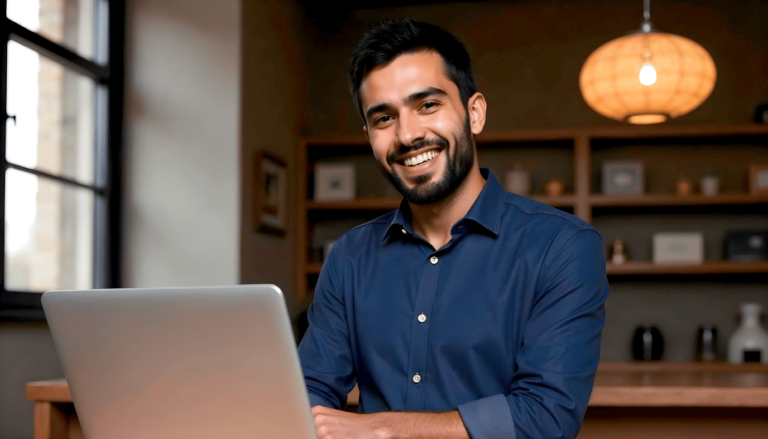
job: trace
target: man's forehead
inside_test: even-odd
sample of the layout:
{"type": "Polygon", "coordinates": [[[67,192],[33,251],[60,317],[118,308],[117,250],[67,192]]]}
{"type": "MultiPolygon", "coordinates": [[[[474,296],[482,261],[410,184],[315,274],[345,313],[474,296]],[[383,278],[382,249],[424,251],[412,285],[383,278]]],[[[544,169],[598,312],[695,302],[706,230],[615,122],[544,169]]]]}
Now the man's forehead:
{"type": "Polygon", "coordinates": [[[458,89],[450,78],[446,75],[443,61],[440,55],[431,51],[422,51],[414,53],[402,55],[396,58],[389,63],[377,66],[365,75],[360,86],[360,94],[363,108],[385,102],[390,103],[400,102],[409,95],[429,87],[443,89],[450,94],[453,88],[457,94],[458,89]]]}

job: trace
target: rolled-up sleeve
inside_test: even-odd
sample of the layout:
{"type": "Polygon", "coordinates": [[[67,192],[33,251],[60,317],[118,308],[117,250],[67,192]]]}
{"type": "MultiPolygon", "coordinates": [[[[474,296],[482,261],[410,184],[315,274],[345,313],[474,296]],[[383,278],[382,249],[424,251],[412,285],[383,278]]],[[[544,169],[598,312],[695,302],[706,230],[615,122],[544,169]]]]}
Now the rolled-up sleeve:
{"type": "Polygon", "coordinates": [[[582,229],[572,233],[554,248],[544,265],[538,280],[537,293],[525,329],[523,343],[516,357],[516,369],[509,393],[484,398],[458,407],[462,420],[473,439],[513,438],[517,439],[542,438],[575,438],[579,432],[591,393],[600,355],[601,332],[605,323],[605,304],[609,291],[605,269],[605,257],[601,239],[593,229],[582,229]]]}
{"type": "Polygon", "coordinates": [[[333,246],[322,268],[316,288],[313,302],[308,311],[309,327],[300,344],[298,351],[311,406],[319,405],[336,409],[345,409],[348,394],[354,386],[355,378],[346,315],[342,284],[339,275],[339,260],[343,250],[344,241],[340,239],[333,246]]]}

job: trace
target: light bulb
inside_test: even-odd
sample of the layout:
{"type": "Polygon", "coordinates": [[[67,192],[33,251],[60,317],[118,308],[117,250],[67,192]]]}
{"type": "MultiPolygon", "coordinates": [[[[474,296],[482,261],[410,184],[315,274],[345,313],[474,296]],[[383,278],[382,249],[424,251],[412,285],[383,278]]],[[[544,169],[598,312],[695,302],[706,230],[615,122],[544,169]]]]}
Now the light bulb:
{"type": "Polygon", "coordinates": [[[652,85],[656,82],[657,78],[657,73],[653,65],[649,62],[645,62],[642,66],[639,73],[639,79],[640,83],[646,86],[652,85]]]}

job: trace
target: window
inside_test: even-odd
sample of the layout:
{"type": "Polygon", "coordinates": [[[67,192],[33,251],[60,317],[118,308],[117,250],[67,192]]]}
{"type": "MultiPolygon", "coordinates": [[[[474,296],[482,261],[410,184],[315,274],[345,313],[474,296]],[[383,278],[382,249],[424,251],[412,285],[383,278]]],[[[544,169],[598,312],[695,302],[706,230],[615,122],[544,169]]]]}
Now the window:
{"type": "Polygon", "coordinates": [[[42,320],[41,292],[55,289],[111,288],[119,286],[121,197],[120,164],[122,139],[124,2],[112,0],[0,0],[0,8],[6,11],[0,30],[4,39],[0,44],[0,105],[7,116],[5,124],[0,124],[0,154],[4,166],[0,186],[0,217],[4,218],[0,242],[3,269],[0,275],[0,320],[42,320]]]}

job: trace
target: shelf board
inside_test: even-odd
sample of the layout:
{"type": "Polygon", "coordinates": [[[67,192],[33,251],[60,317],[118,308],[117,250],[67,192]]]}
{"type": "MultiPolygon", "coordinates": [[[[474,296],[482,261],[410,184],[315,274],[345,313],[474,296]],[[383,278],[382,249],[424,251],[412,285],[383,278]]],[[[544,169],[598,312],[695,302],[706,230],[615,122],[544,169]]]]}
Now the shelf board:
{"type": "Polygon", "coordinates": [[[323,263],[311,262],[313,263],[307,263],[306,267],[305,268],[306,274],[310,275],[313,274],[319,274],[322,268],[323,263]]]}
{"type": "Polygon", "coordinates": [[[325,201],[307,200],[306,205],[307,210],[393,210],[399,207],[402,197],[398,196],[396,197],[361,198],[351,200],[329,201],[325,201]]]}
{"type": "MultiPolygon", "coordinates": [[[[607,275],[647,275],[670,274],[681,274],[685,275],[698,274],[738,274],[761,273],[768,273],[768,261],[750,262],[712,261],[708,261],[702,264],[655,264],[649,261],[630,261],[622,265],[607,264],[607,275]]],[[[306,274],[319,274],[322,267],[322,263],[307,263],[306,270],[306,274]]]]}
{"type": "Polygon", "coordinates": [[[595,207],[629,207],[652,206],[695,206],[718,205],[737,205],[760,204],[768,203],[768,195],[755,195],[747,193],[724,193],[714,196],[707,196],[699,194],[695,194],[687,196],[681,196],[674,194],[617,195],[603,195],[595,194],[589,197],[589,203],[595,207]]]}
{"type": "Polygon", "coordinates": [[[768,273],[768,261],[750,262],[714,261],[707,261],[702,264],[655,264],[650,261],[630,261],[620,265],[608,263],[607,268],[607,275],[655,275],[664,274],[685,275],[708,274],[737,274],[760,273],[768,273]]]}
{"type": "MultiPolygon", "coordinates": [[[[618,124],[611,126],[550,128],[542,129],[521,129],[505,131],[486,131],[476,137],[479,144],[487,143],[566,140],[582,137],[594,139],[631,139],[681,137],[711,137],[768,135],[768,124],[713,125],[709,124],[694,125],[672,124],[665,124],[642,126],[622,124],[618,124]]],[[[355,146],[371,148],[364,135],[357,133],[348,134],[323,134],[304,137],[302,141],[307,145],[312,147],[355,146]]]]}
{"type": "Polygon", "coordinates": [[[533,195],[528,197],[543,204],[547,204],[554,207],[574,207],[576,203],[576,197],[572,195],[565,195],[557,197],[549,197],[545,195],[533,195]]]}
{"type": "MultiPolygon", "coordinates": [[[[359,198],[351,200],[333,201],[329,201],[325,202],[312,200],[307,200],[306,205],[306,210],[393,210],[398,208],[403,197],[398,196],[396,197],[364,198],[359,198]]],[[[573,207],[575,204],[575,197],[571,195],[567,195],[556,197],[549,197],[542,195],[534,195],[529,197],[536,201],[556,207],[573,207]]]]}

